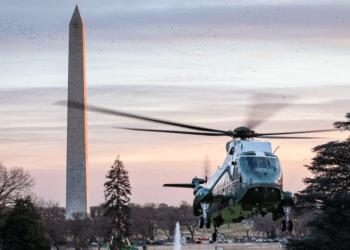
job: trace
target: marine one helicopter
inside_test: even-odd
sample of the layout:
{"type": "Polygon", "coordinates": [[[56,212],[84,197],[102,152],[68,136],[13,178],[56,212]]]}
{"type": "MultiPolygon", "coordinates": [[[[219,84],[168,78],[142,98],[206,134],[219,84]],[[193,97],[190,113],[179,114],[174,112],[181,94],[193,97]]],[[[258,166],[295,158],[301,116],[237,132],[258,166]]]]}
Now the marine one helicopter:
{"type": "Polygon", "coordinates": [[[226,144],[227,155],[222,166],[212,176],[203,178],[193,178],[192,183],[184,184],[164,184],[165,187],[193,188],[194,199],[193,204],[193,212],[195,216],[199,216],[199,228],[214,226],[213,241],[217,239],[217,227],[227,223],[238,223],[244,219],[260,214],[264,216],[269,213],[273,213],[273,221],[286,217],[281,222],[281,230],[293,231],[293,223],[288,216],[296,201],[294,195],[290,192],[283,190],[283,175],[279,159],[272,150],[270,142],[254,140],[254,138],[275,139],[316,139],[320,137],[291,137],[287,135],[334,131],[335,129],[272,133],[258,133],[252,130],[256,126],[279,109],[284,106],[276,103],[269,106],[270,110],[268,114],[264,112],[263,105],[255,105],[251,106],[250,118],[245,126],[238,127],[232,131],[227,131],[195,126],[174,122],[156,119],[99,107],[86,105],[75,102],[59,101],[54,104],[80,109],[101,113],[132,118],[194,130],[192,131],[164,130],[118,127],[122,129],[140,131],[170,133],[210,136],[228,136],[233,139],[226,144]],[[259,116],[265,118],[258,121],[259,116]]]}

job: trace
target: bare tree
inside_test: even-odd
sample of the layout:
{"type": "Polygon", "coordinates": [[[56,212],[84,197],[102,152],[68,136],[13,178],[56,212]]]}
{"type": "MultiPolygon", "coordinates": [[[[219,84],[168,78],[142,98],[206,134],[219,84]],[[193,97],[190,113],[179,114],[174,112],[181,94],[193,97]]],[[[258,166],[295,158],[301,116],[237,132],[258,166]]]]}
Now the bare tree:
{"type": "MultiPolygon", "coordinates": [[[[113,219],[104,215],[106,209],[103,204],[101,205],[96,207],[92,207],[91,210],[92,229],[94,238],[99,242],[109,242],[114,233],[113,219]]],[[[99,250],[102,246],[103,245],[99,245],[99,250]]]]}
{"type": "Polygon", "coordinates": [[[260,215],[254,216],[253,219],[254,221],[253,226],[253,230],[259,234],[259,237],[261,233],[265,233],[265,237],[267,237],[268,233],[272,223],[273,223],[272,216],[271,212],[270,214],[268,214],[263,217],[260,215]]]}
{"type": "Polygon", "coordinates": [[[91,225],[90,220],[85,213],[79,212],[77,212],[72,214],[73,219],[67,221],[67,229],[68,229],[71,236],[73,237],[75,249],[79,250],[80,248],[87,249],[89,241],[89,239],[91,235],[91,225]]]}
{"type": "Polygon", "coordinates": [[[274,221],[272,219],[272,213],[268,214],[263,217],[259,215],[253,217],[254,222],[253,226],[253,230],[259,234],[262,233],[268,238],[270,234],[272,229],[274,229],[278,237],[281,238],[286,237],[291,235],[300,237],[304,237],[308,235],[309,230],[306,226],[307,221],[313,218],[314,213],[310,212],[302,214],[297,214],[293,209],[290,214],[290,218],[292,219],[294,224],[292,233],[285,231],[283,233],[280,229],[280,221],[282,220],[274,221]]]}
{"type": "Polygon", "coordinates": [[[147,203],[142,206],[138,204],[130,204],[131,214],[131,220],[133,231],[133,236],[134,234],[136,239],[140,233],[145,244],[146,237],[152,240],[160,233],[159,230],[161,228],[159,218],[160,220],[158,205],[154,203],[147,203]]]}
{"type": "MultiPolygon", "coordinates": [[[[59,250],[59,244],[65,242],[68,232],[66,223],[65,218],[65,208],[59,207],[59,203],[48,200],[50,201],[44,202],[43,206],[38,207],[38,210],[41,215],[43,224],[45,230],[45,234],[51,244],[55,246],[57,250],[59,250]]],[[[42,204],[42,200],[41,202],[38,204],[42,204]]]]}
{"type": "Polygon", "coordinates": [[[198,226],[198,219],[193,214],[193,210],[191,205],[185,201],[181,201],[179,210],[180,216],[180,226],[186,227],[191,234],[191,237],[193,241],[194,235],[194,234],[198,226]]]}
{"type": "Polygon", "coordinates": [[[159,209],[160,224],[161,228],[164,232],[167,237],[168,241],[169,240],[174,236],[176,223],[179,219],[178,208],[172,207],[173,206],[170,207],[165,204],[160,204],[159,209]]]}
{"type": "Polygon", "coordinates": [[[145,214],[144,208],[140,204],[136,204],[130,203],[131,215],[131,224],[132,230],[131,232],[133,236],[135,241],[139,241],[139,236],[141,236],[143,243],[144,244],[145,244],[147,236],[147,218],[145,214]]]}
{"type": "MultiPolygon", "coordinates": [[[[113,222],[111,218],[109,217],[104,216],[100,216],[98,217],[94,217],[92,222],[93,222],[92,226],[93,234],[99,242],[106,242],[110,240],[114,233],[113,229],[114,227],[112,223],[113,222]]],[[[98,249],[99,249],[103,246],[101,244],[98,249]]]]}
{"type": "Polygon", "coordinates": [[[147,203],[143,206],[144,224],[145,222],[147,236],[152,242],[159,233],[160,226],[159,219],[159,212],[157,204],[153,203],[147,203]]]}
{"type": "Polygon", "coordinates": [[[9,205],[15,204],[15,200],[29,193],[31,188],[35,185],[35,180],[31,176],[28,171],[24,171],[24,169],[20,167],[14,167],[9,170],[7,170],[4,164],[0,163],[0,215],[3,210],[9,205]]]}

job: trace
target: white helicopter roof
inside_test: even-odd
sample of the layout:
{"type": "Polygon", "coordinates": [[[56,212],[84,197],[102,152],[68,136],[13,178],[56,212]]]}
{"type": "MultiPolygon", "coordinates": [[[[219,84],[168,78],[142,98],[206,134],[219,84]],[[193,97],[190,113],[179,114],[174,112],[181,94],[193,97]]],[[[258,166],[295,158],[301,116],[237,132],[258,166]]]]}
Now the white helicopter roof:
{"type": "Polygon", "coordinates": [[[235,147],[235,151],[239,154],[243,152],[252,151],[267,152],[272,153],[272,149],[271,144],[270,142],[254,140],[234,140],[227,143],[226,148],[227,151],[231,149],[233,147],[235,147]]]}

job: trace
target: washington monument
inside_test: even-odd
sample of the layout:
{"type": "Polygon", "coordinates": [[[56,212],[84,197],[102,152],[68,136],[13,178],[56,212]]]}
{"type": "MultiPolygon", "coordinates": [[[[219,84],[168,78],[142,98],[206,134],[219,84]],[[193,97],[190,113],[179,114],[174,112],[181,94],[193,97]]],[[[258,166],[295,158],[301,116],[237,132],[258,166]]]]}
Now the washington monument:
{"type": "MultiPolygon", "coordinates": [[[[73,213],[78,212],[90,213],[89,194],[89,180],[88,157],[87,124],[87,116],[86,109],[74,109],[68,105],[67,124],[67,156],[66,189],[66,218],[71,219],[73,213]]],[[[86,85],[85,62],[85,41],[84,24],[79,11],[78,6],[76,6],[69,25],[69,53],[68,86],[68,104],[70,101],[86,104],[86,85]]]]}

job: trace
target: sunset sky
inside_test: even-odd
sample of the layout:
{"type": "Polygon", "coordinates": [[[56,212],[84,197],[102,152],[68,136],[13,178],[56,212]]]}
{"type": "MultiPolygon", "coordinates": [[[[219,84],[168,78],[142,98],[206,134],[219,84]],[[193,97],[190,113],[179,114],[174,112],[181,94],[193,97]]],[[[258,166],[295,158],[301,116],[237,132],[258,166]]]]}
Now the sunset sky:
{"type": "MultiPolygon", "coordinates": [[[[66,109],[51,103],[67,99],[68,73],[68,27],[76,4],[78,4],[85,26],[87,97],[88,104],[173,121],[224,130],[231,130],[245,124],[253,98],[257,93],[270,96],[267,101],[263,98],[254,102],[288,103],[290,105],[272,116],[254,130],[260,133],[323,129],[332,129],[334,121],[342,121],[350,110],[350,1],[233,1],[217,0],[187,1],[175,0],[159,1],[133,0],[104,1],[2,0],[0,11],[0,160],[6,167],[21,166],[37,179],[34,191],[39,196],[56,201],[65,207],[66,159],[66,109]]],[[[105,176],[118,154],[129,172],[132,189],[131,201],[138,203],[154,202],[178,205],[182,199],[192,203],[192,189],[174,189],[161,187],[165,183],[190,183],[193,177],[203,175],[204,156],[209,155],[212,173],[222,164],[226,154],[225,145],[231,138],[149,133],[119,130],[114,127],[121,126],[140,128],[170,129],[174,128],[131,119],[88,113],[88,141],[90,177],[90,205],[97,205],[104,201],[103,190],[105,176]]],[[[302,166],[311,162],[313,147],[331,140],[343,140],[348,137],[348,133],[333,132],[309,135],[329,138],[314,140],[271,140],[273,149],[280,146],[276,153],[282,164],[285,190],[295,192],[304,188],[302,179],[312,175],[302,166]]]]}

